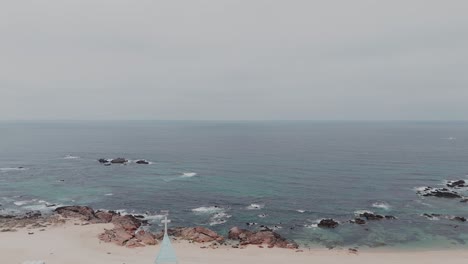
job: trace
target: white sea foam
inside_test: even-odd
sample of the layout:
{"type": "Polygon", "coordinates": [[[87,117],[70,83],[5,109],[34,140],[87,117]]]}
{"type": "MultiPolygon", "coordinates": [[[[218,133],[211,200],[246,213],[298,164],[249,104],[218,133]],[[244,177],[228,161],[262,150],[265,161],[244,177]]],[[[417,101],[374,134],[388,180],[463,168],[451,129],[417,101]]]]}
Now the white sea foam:
{"type": "Polygon", "coordinates": [[[226,223],[228,218],[231,218],[232,216],[224,212],[218,212],[220,213],[216,213],[210,218],[210,222],[209,224],[210,226],[222,224],[226,223]]]}
{"type": "Polygon", "coordinates": [[[113,196],[113,193],[108,193],[106,194],[104,195],[106,196],[113,196]]]}
{"type": "Polygon", "coordinates": [[[263,204],[259,204],[254,203],[250,204],[250,205],[246,207],[246,209],[251,210],[259,210],[263,208],[264,208],[265,205],[263,204]]]}
{"type": "Polygon", "coordinates": [[[301,209],[297,209],[299,210],[295,210],[300,213],[305,213],[306,211],[301,209]]]}
{"type": "Polygon", "coordinates": [[[309,228],[317,228],[318,227],[318,223],[314,223],[312,224],[305,224],[304,227],[309,228]]]}
{"type": "Polygon", "coordinates": [[[34,202],[38,200],[36,199],[31,199],[33,200],[28,200],[16,201],[13,203],[17,206],[23,206],[34,202]]]}
{"type": "Polygon", "coordinates": [[[53,204],[46,201],[44,200],[33,199],[29,200],[25,200],[15,201],[12,203],[19,208],[13,210],[19,211],[17,212],[20,213],[27,211],[34,211],[49,212],[62,205],[58,204],[53,204]]]}
{"type": "Polygon", "coordinates": [[[433,188],[426,186],[421,186],[419,187],[414,187],[413,190],[417,192],[424,192],[427,191],[425,190],[429,188],[431,189],[433,188]]]}
{"type": "Polygon", "coordinates": [[[80,157],[79,156],[67,155],[64,157],[62,158],[65,159],[80,159],[80,157]]]}
{"type": "Polygon", "coordinates": [[[373,212],[368,210],[358,210],[354,211],[354,213],[357,217],[358,216],[365,213],[372,214],[373,214],[373,212]]]}
{"type": "Polygon", "coordinates": [[[0,168],[0,171],[4,172],[15,171],[22,171],[27,170],[27,168],[21,167],[7,167],[5,168],[0,168]]]}
{"type": "Polygon", "coordinates": [[[391,206],[387,203],[383,202],[376,202],[372,204],[373,207],[382,209],[386,210],[390,210],[391,206]]]}
{"type": "Polygon", "coordinates": [[[208,207],[200,207],[192,209],[193,212],[198,213],[214,213],[224,211],[224,208],[217,206],[210,206],[208,207]]]}
{"type": "Polygon", "coordinates": [[[211,221],[210,221],[209,225],[212,226],[217,225],[224,224],[228,221],[225,219],[215,219],[211,221]]]}
{"type": "Polygon", "coordinates": [[[181,177],[184,178],[189,178],[193,177],[197,175],[197,173],[193,172],[185,172],[187,173],[183,173],[181,177]]]}
{"type": "Polygon", "coordinates": [[[443,138],[441,139],[452,141],[457,139],[454,137],[448,137],[447,138],[443,138]]]}
{"type": "Polygon", "coordinates": [[[119,209],[114,211],[118,213],[121,215],[127,215],[131,214],[129,213],[124,209],[119,209]]]}
{"type": "Polygon", "coordinates": [[[435,216],[431,217],[426,217],[427,219],[432,221],[436,221],[440,220],[440,218],[435,216]]]}
{"type": "Polygon", "coordinates": [[[267,215],[265,214],[259,214],[258,217],[263,218],[267,217],[267,215]]]}

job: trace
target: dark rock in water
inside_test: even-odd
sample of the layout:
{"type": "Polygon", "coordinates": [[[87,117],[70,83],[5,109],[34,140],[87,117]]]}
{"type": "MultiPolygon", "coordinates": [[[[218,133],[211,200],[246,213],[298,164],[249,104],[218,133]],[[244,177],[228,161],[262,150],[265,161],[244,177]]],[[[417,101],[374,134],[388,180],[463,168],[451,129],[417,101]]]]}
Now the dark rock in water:
{"type": "Polygon", "coordinates": [[[457,198],[462,198],[462,196],[456,192],[450,191],[444,188],[440,189],[436,189],[430,192],[423,194],[423,196],[431,196],[443,198],[452,198],[450,199],[457,198]]]}
{"type": "Polygon", "coordinates": [[[358,216],[363,217],[364,217],[368,220],[380,220],[384,219],[384,216],[368,212],[364,212],[366,213],[363,213],[358,216]]]}
{"type": "Polygon", "coordinates": [[[465,181],[463,180],[458,180],[456,181],[451,181],[446,184],[448,188],[449,187],[453,188],[458,187],[466,187],[465,185],[465,181]]]}
{"type": "Polygon", "coordinates": [[[388,215],[383,216],[385,217],[385,219],[391,220],[395,220],[398,219],[394,216],[388,215]]]}
{"type": "Polygon", "coordinates": [[[440,214],[431,214],[425,213],[422,215],[430,219],[433,219],[440,216],[440,214]]]}
{"type": "Polygon", "coordinates": [[[149,161],[143,160],[138,160],[134,163],[139,164],[149,164],[149,161]]]}
{"type": "Polygon", "coordinates": [[[357,224],[362,225],[366,224],[366,221],[360,218],[354,218],[356,219],[349,221],[352,223],[353,223],[357,224]]]}
{"type": "Polygon", "coordinates": [[[334,228],[338,226],[339,224],[339,223],[332,219],[323,219],[318,223],[318,227],[325,228],[334,228]]]}
{"type": "Polygon", "coordinates": [[[111,163],[104,163],[104,166],[111,166],[111,163]]]}
{"type": "MultiPolygon", "coordinates": [[[[190,240],[198,243],[213,242],[213,241],[220,242],[224,242],[224,237],[220,236],[215,232],[207,228],[198,226],[199,227],[179,227],[171,229],[168,229],[168,235],[176,237],[185,240],[190,240]]],[[[155,235],[157,239],[162,239],[164,234],[165,233],[161,232],[155,235]]]]}
{"type": "Polygon", "coordinates": [[[272,231],[263,231],[253,232],[245,229],[241,229],[237,227],[234,227],[229,230],[228,238],[234,240],[239,240],[241,246],[244,245],[259,245],[266,244],[270,248],[274,247],[285,248],[296,249],[299,247],[296,243],[289,241],[282,237],[278,234],[272,231]]]}
{"type": "Polygon", "coordinates": [[[463,198],[463,199],[459,201],[463,203],[468,203],[468,198],[463,198]]]}
{"type": "Polygon", "coordinates": [[[451,220],[462,222],[466,222],[468,220],[464,217],[456,216],[450,219],[451,220]]]}
{"type": "Polygon", "coordinates": [[[246,225],[248,226],[252,226],[257,225],[257,223],[253,222],[247,222],[246,225]]]}
{"type": "Polygon", "coordinates": [[[127,159],[123,158],[115,158],[117,159],[113,159],[112,158],[111,163],[116,164],[120,164],[127,163],[128,161],[127,159]]]}
{"type": "Polygon", "coordinates": [[[97,162],[102,163],[108,163],[108,160],[106,159],[101,158],[97,160],[99,161],[97,162]]]}

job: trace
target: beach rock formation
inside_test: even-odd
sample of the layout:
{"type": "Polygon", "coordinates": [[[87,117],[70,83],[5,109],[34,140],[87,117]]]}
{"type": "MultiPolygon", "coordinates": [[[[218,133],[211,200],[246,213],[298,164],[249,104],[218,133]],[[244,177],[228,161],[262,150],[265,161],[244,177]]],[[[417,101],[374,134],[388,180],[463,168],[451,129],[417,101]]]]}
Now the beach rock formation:
{"type": "Polygon", "coordinates": [[[323,219],[318,223],[318,227],[325,228],[334,228],[338,226],[339,224],[338,222],[332,219],[323,219]]]}
{"type": "Polygon", "coordinates": [[[77,218],[82,220],[87,221],[95,220],[98,217],[96,217],[93,209],[89,207],[85,206],[62,206],[64,207],[59,207],[55,209],[55,212],[62,216],[66,218],[77,218]]]}
{"type": "Polygon", "coordinates": [[[275,247],[284,248],[297,249],[298,245],[292,241],[288,241],[282,237],[278,234],[272,231],[259,231],[255,232],[244,229],[238,227],[234,227],[229,230],[228,238],[234,240],[239,240],[240,245],[260,245],[265,244],[270,248],[275,247]]]}
{"type": "MultiPolygon", "coordinates": [[[[215,232],[207,228],[198,226],[196,227],[180,227],[168,229],[168,235],[176,237],[180,239],[186,240],[190,240],[199,243],[214,242],[223,242],[224,238],[215,232]]],[[[161,239],[163,238],[163,232],[161,232],[156,235],[156,238],[161,239]]]]}
{"type": "Polygon", "coordinates": [[[149,161],[145,160],[138,160],[134,163],[139,164],[149,164],[149,161]]]}
{"type": "Polygon", "coordinates": [[[111,221],[117,228],[121,228],[127,231],[128,232],[134,232],[142,225],[142,221],[138,219],[131,215],[126,215],[122,216],[118,214],[114,214],[111,221]]]}
{"type": "Polygon", "coordinates": [[[143,230],[139,230],[141,231],[136,232],[135,237],[137,240],[147,245],[156,245],[157,243],[156,236],[153,234],[149,232],[143,230]]]}
{"type": "Polygon", "coordinates": [[[122,215],[113,211],[95,211],[91,208],[86,206],[66,206],[55,209],[55,212],[65,218],[74,218],[89,222],[90,223],[113,223],[114,228],[105,230],[104,233],[99,234],[98,238],[103,241],[114,243],[121,246],[134,247],[138,247],[146,245],[152,245],[156,244],[155,236],[148,232],[141,230],[137,232],[137,230],[146,222],[131,215],[122,215]]]}
{"type": "Polygon", "coordinates": [[[124,158],[114,158],[116,159],[112,159],[110,162],[114,164],[123,164],[128,162],[128,160],[124,158]]]}
{"type": "Polygon", "coordinates": [[[109,243],[114,243],[120,246],[124,246],[130,239],[134,238],[134,234],[131,233],[122,228],[114,228],[112,229],[107,229],[102,233],[98,235],[98,238],[102,241],[109,243]]]}

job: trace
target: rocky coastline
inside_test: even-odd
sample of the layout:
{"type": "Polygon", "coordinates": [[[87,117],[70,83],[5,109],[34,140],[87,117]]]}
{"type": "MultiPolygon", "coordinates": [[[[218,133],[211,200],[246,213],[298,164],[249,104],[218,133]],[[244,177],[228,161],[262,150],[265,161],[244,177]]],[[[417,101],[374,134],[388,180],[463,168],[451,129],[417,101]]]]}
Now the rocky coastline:
{"type": "MultiPolygon", "coordinates": [[[[148,226],[148,222],[137,215],[123,215],[115,211],[95,210],[87,206],[65,206],[56,208],[52,214],[48,215],[43,215],[39,212],[30,212],[20,216],[8,215],[0,216],[0,232],[16,232],[18,229],[27,228],[30,235],[37,231],[46,231],[46,228],[56,225],[64,224],[69,221],[74,221],[76,225],[105,224],[112,224],[112,228],[109,229],[105,228],[103,232],[99,234],[97,238],[106,243],[111,243],[129,248],[141,247],[158,244],[163,238],[163,230],[156,233],[151,232],[144,226],[148,226]]],[[[231,228],[227,237],[221,235],[205,227],[199,226],[194,227],[178,227],[168,229],[168,234],[175,240],[186,240],[192,243],[210,243],[208,247],[215,248],[222,246],[230,246],[234,248],[243,248],[249,245],[256,245],[260,247],[297,249],[298,245],[294,242],[286,239],[272,230],[268,230],[252,231],[235,227],[231,228]]]]}

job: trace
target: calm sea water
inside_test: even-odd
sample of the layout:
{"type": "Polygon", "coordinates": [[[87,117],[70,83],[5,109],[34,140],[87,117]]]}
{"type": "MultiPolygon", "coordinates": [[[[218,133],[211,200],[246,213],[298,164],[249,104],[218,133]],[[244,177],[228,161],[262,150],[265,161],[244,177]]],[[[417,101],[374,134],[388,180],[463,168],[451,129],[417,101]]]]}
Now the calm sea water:
{"type": "Polygon", "coordinates": [[[276,228],[278,232],[305,245],[351,246],[356,245],[410,247],[462,247],[468,240],[468,223],[455,222],[442,217],[438,220],[430,220],[420,214],[435,213],[468,217],[468,204],[451,199],[419,197],[413,188],[424,186],[442,187],[445,180],[468,178],[468,123],[458,122],[279,122],[110,122],[1,122],[0,128],[0,213],[18,213],[30,210],[51,210],[50,204],[64,205],[79,204],[131,213],[146,214],[157,230],[160,219],[159,210],[169,209],[174,225],[204,225],[225,234],[229,228],[236,225],[253,229],[265,225],[276,228]],[[363,226],[346,223],[359,209],[397,216],[398,220],[373,222],[363,226]],[[150,165],[135,164],[104,166],[98,163],[97,158],[125,157],[131,160],[144,159],[151,161],[150,165]],[[316,227],[317,220],[331,217],[343,223],[337,229],[329,230],[316,227]],[[246,222],[259,224],[247,227],[246,222]]]}

